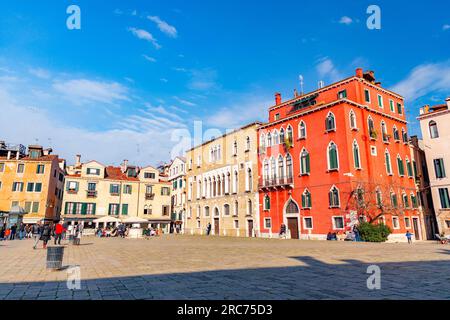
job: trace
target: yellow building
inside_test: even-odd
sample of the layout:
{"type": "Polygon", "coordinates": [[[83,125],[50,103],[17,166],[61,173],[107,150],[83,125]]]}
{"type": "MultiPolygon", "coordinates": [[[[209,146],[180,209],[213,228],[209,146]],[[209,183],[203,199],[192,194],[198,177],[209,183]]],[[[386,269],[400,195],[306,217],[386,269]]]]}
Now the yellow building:
{"type": "Polygon", "coordinates": [[[9,216],[9,225],[20,223],[22,216],[24,224],[32,224],[44,219],[48,221],[58,220],[60,214],[63,195],[63,190],[65,171],[65,161],[57,156],[51,154],[52,149],[48,149],[44,150],[41,146],[29,146],[27,151],[23,145],[9,145],[4,142],[0,142],[0,218],[1,222],[5,222],[9,216]]]}
{"type": "Polygon", "coordinates": [[[98,227],[94,220],[102,217],[109,216],[124,220],[130,217],[138,217],[148,220],[150,225],[156,228],[161,228],[167,232],[170,224],[170,183],[159,180],[159,171],[152,167],[141,168],[134,166],[130,166],[126,160],[120,167],[106,166],[96,161],[92,161],[82,164],[78,155],[75,166],[69,166],[65,184],[63,208],[65,221],[73,224],[82,223],[86,230],[98,227]]]}
{"type": "Polygon", "coordinates": [[[257,129],[260,123],[253,123],[214,139],[187,151],[187,174],[186,179],[187,185],[186,223],[184,233],[189,234],[205,234],[208,224],[211,224],[211,234],[225,236],[251,237],[259,235],[258,184],[257,133],[257,129]]]}

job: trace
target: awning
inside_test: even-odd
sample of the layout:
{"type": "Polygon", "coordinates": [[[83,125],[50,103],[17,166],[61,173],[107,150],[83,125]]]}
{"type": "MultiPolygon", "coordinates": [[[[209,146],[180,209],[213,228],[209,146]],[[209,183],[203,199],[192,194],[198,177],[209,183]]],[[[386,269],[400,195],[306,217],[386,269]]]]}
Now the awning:
{"type": "Polygon", "coordinates": [[[40,221],[44,220],[43,218],[37,217],[31,217],[29,218],[25,217],[22,222],[25,224],[35,224],[39,222],[40,221]]]}
{"type": "Polygon", "coordinates": [[[146,219],[141,218],[137,217],[130,217],[126,219],[122,219],[122,222],[124,223],[133,224],[148,223],[150,222],[146,219]]]}
{"type": "Polygon", "coordinates": [[[104,216],[104,217],[93,220],[94,223],[112,223],[119,222],[121,221],[117,218],[110,216],[104,216]]]}

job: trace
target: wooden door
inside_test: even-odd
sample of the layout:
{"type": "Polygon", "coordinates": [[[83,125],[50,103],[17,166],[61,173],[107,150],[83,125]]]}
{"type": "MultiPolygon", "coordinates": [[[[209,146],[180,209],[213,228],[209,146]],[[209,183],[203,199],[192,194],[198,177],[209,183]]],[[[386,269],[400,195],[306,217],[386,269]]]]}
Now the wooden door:
{"type": "Polygon", "coordinates": [[[298,221],[298,219],[296,218],[287,218],[288,226],[289,231],[290,229],[291,239],[299,239],[298,221]]]}
{"type": "Polygon", "coordinates": [[[214,234],[216,235],[220,235],[220,228],[219,219],[217,218],[215,219],[214,220],[214,234]]]}
{"type": "Polygon", "coordinates": [[[254,228],[253,224],[253,220],[248,220],[248,237],[253,237],[253,228],[254,228]]]}
{"type": "Polygon", "coordinates": [[[418,224],[418,220],[417,218],[413,218],[413,225],[415,237],[416,240],[420,240],[420,233],[418,224]]]}

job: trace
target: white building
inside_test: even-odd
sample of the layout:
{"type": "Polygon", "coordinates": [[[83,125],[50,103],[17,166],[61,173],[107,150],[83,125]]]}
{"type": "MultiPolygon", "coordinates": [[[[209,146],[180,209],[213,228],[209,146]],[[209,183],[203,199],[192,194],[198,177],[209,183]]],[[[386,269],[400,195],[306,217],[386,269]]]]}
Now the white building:
{"type": "Polygon", "coordinates": [[[439,231],[440,234],[450,235],[450,154],[450,98],[446,98],[446,104],[437,105],[432,107],[428,106],[421,108],[419,118],[422,133],[430,181],[431,192],[439,231]]]}
{"type": "Polygon", "coordinates": [[[185,221],[186,189],[186,183],[185,179],[186,175],[186,159],[182,157],[176,157],[172,162],[168,170],[169,177],[168,179],[171,184],[171,217],[172,223],[171,227],[172,231],[176,232],[177,227],[182,233],[184,231],[185,221]]]}

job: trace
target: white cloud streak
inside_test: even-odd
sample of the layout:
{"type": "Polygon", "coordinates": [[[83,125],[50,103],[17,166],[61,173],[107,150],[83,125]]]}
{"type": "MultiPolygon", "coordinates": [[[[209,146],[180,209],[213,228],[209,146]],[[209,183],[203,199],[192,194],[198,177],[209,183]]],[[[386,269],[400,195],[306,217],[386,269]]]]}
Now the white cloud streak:
{"type": "Polygon", "coordinates": [[[145,30],[141,29],[133,28],[135,27],[131,27],[127,29],[130,32],[136,37],[138,38],[149,42],[152,43],[155,48],[158,49],[162,48],[162,46],[158,43],[157,39],[153,37],[153,35],[149,32],[145,30]]]}
{"type": "Polygon", "coordinates": [[[177,29],[173,26],[162,20],[157,16],[148,16],[147,18],[151,21],[155,23],[161,32],[162,32],[170,37],[175,38],[177,38],[178,34],[177,29]]]}

